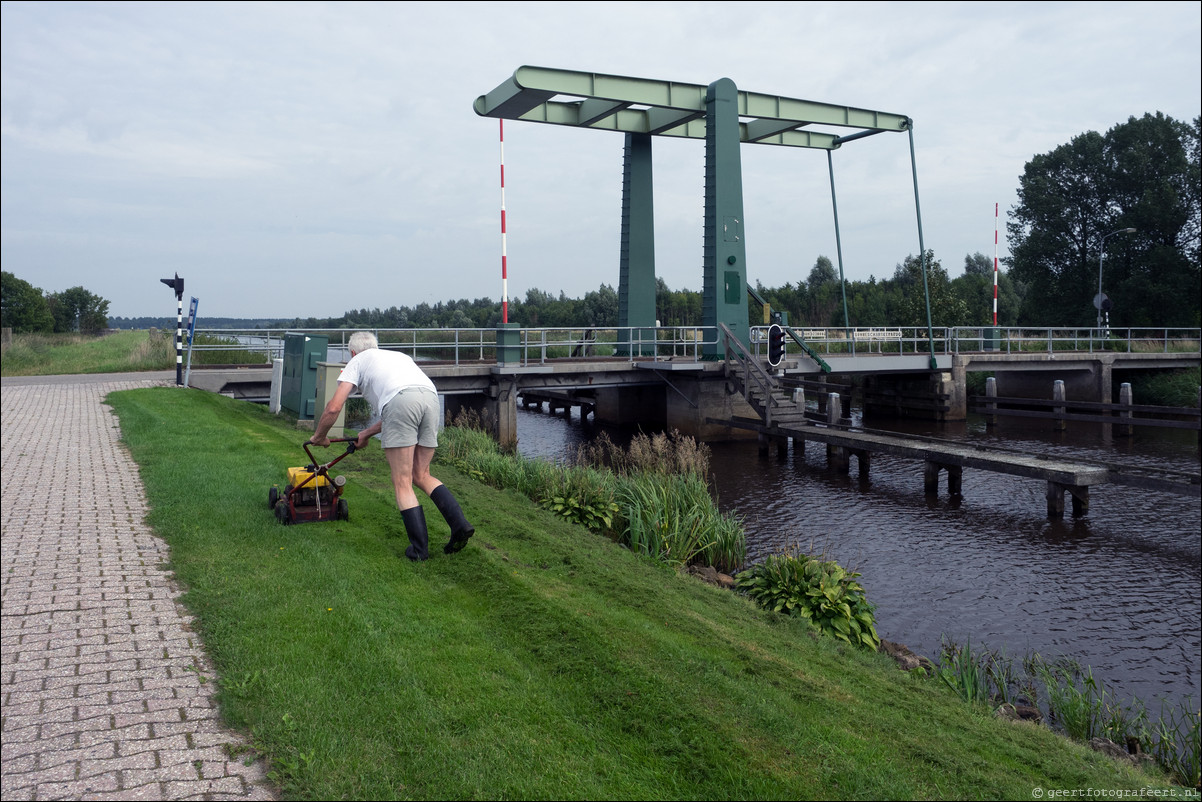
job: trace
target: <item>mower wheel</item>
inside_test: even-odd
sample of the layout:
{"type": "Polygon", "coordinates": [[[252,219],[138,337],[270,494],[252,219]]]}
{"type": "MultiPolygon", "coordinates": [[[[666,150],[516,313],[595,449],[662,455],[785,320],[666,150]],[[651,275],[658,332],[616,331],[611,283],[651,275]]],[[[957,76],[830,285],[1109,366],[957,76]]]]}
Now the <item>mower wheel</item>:
{"type": "Polygon", "coordinates": [[[284,525],[288,525],[290,523],[288,505],[286,499],[280,499],[276,504],[274,508],[276,517],[279,522],[284,525]]]}
{"type": "Polygon", "coordinates": [[[340,520],[349,521],[349,507],[345,499],[339,499],[336,506],[335,516],[336,520],[340,520]]]}
{"type": "Polygon", "coordinates": [[[269,508],[274,509],[280,498],[280,495],[278,487],[274,486],[269,490],[269,508]]]}

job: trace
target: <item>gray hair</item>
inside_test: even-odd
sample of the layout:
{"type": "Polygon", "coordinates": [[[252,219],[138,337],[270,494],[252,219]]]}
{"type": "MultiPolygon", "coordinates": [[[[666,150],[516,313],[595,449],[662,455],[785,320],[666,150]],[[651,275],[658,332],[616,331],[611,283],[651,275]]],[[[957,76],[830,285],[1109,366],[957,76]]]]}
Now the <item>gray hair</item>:
{"type": "Polygon", "coordinates": [[[352,334],[348,341],[348,348],[356,353],[361,353],[367,350],[378,348],[378,341],[375,335],[369,332],[363,331],[359,331],[352,334]]]}

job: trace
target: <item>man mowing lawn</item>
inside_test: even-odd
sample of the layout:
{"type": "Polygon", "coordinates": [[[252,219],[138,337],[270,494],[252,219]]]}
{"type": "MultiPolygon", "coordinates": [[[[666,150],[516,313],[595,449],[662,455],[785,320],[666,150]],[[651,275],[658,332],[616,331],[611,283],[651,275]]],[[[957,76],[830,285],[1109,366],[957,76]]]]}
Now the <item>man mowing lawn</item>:
{"type": "Polygon", "coordinates": [[[357,388],[380,416],[380,420],[359,434],[355,447],[363,448],[372,436],[379,433],[390,468],[397,501],[410,543],[405,553],[410,560],[420,561],[428,558],[428,535],[424,512],[413,489],[414,484],[430,497],[451,528],[451,538],[444,548],[446,554],[458,553],[475,531],[449,489],[428,471],[436,449],[440,408],[434,384],[408,355],[379,349],[377,338],[369,332],[354,332],[347,342],[352,357],[340,374],[336,391],[324,410],[308,443],[324,447],[331,445],[327,435],[351,393],[357,388]]]}

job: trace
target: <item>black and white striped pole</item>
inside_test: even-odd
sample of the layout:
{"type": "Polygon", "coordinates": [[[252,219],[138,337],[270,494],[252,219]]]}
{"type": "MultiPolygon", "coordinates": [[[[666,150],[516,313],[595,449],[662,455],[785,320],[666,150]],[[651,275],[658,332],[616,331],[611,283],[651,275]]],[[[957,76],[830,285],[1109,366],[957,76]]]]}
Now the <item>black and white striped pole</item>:
{"type": "Polygon", "coordinates": [[[166,278],[159,280],[174,290],[177,300],[177,324],[175,344],[176,348],[176,383],[178,387],[183,385],[182,335],[183,322],[182,309],[182,301],[184,290],[184,280],[176,273],[174,278],[166,278]]]}

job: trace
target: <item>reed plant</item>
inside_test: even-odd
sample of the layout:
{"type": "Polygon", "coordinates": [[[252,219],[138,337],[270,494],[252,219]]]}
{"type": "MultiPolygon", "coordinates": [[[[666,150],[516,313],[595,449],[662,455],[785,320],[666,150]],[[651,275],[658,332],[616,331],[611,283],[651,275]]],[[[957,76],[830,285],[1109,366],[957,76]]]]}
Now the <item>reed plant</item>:
{"type": "MultiPolygon", "coordinates": [[[[494,441],[481,430],[456,427],[444,429],[439,457],[460,470],[495,487],[514,489],[564,518],[610,536],[636,552],[671,565],[707,564],[724,573],[735,573],[746,561],[746,537],[740,520],[718,511],[703,478],[708,470],[708,448],[678,433],[635,436],[630,449],[622,449],[604,435],[579,449],[573,463],[557,464],[502,453],[494,441]]],[[[471,415],[455,419],[471,424],[471,415]]]]}
{"type": "Polygon", "coordinates": [[[1120,744],[1126,743],[1139,717],[1132,718],[1094,675],[1092,669],[1067,658],[1048,661],[1035,654],[1028,662],[1029,669],[1042,685],[1050,718],[1070,737],[1084,741],[1102,736],[1120,744]]]}
{"type": "Polygon", "coordinates": [[[987,705],[993,700],[987,664],[980,649],[974,654],[970,640],[962,646],[945,640],[942,645],[940,659],[935,669],[935,677],[966,703],[980,705],[987,705]]]}
{"type": "Polygon", "coordinates": [[[1187,698],[1183,703],[1176,707],[1166,707],[1163,703],[1159,718],[1154,722],[1149,722],[1145,717],[1145,726],[1140,732],[1140,742],[1143,749],[1152,755],[1158,764],[1181,784],[1202,791],[1202,711],[1187,698]]]}
{"type": "Polygon", "coordinates": [[[1092,669],[1068,658],[1047,659],[1036,653],[1023,657],[1020,672],[1012,658],[983,646],[961,645],[944,640],[935,676],[963,701],[979,705],[997,705],[1024,700],[1040,707],[1054,727],[1078,742],[1104,737],[1133,753],[1150,755],[1161,769],[1184,786],[1198,788],[1202,730],[1202,714],[1189,698],[1176,708],[1162,704],[1159,717],[1153,721],[1141,700],[1135,699],[1128,706],[1121,703],[1093,673],[1092,669]]]}

